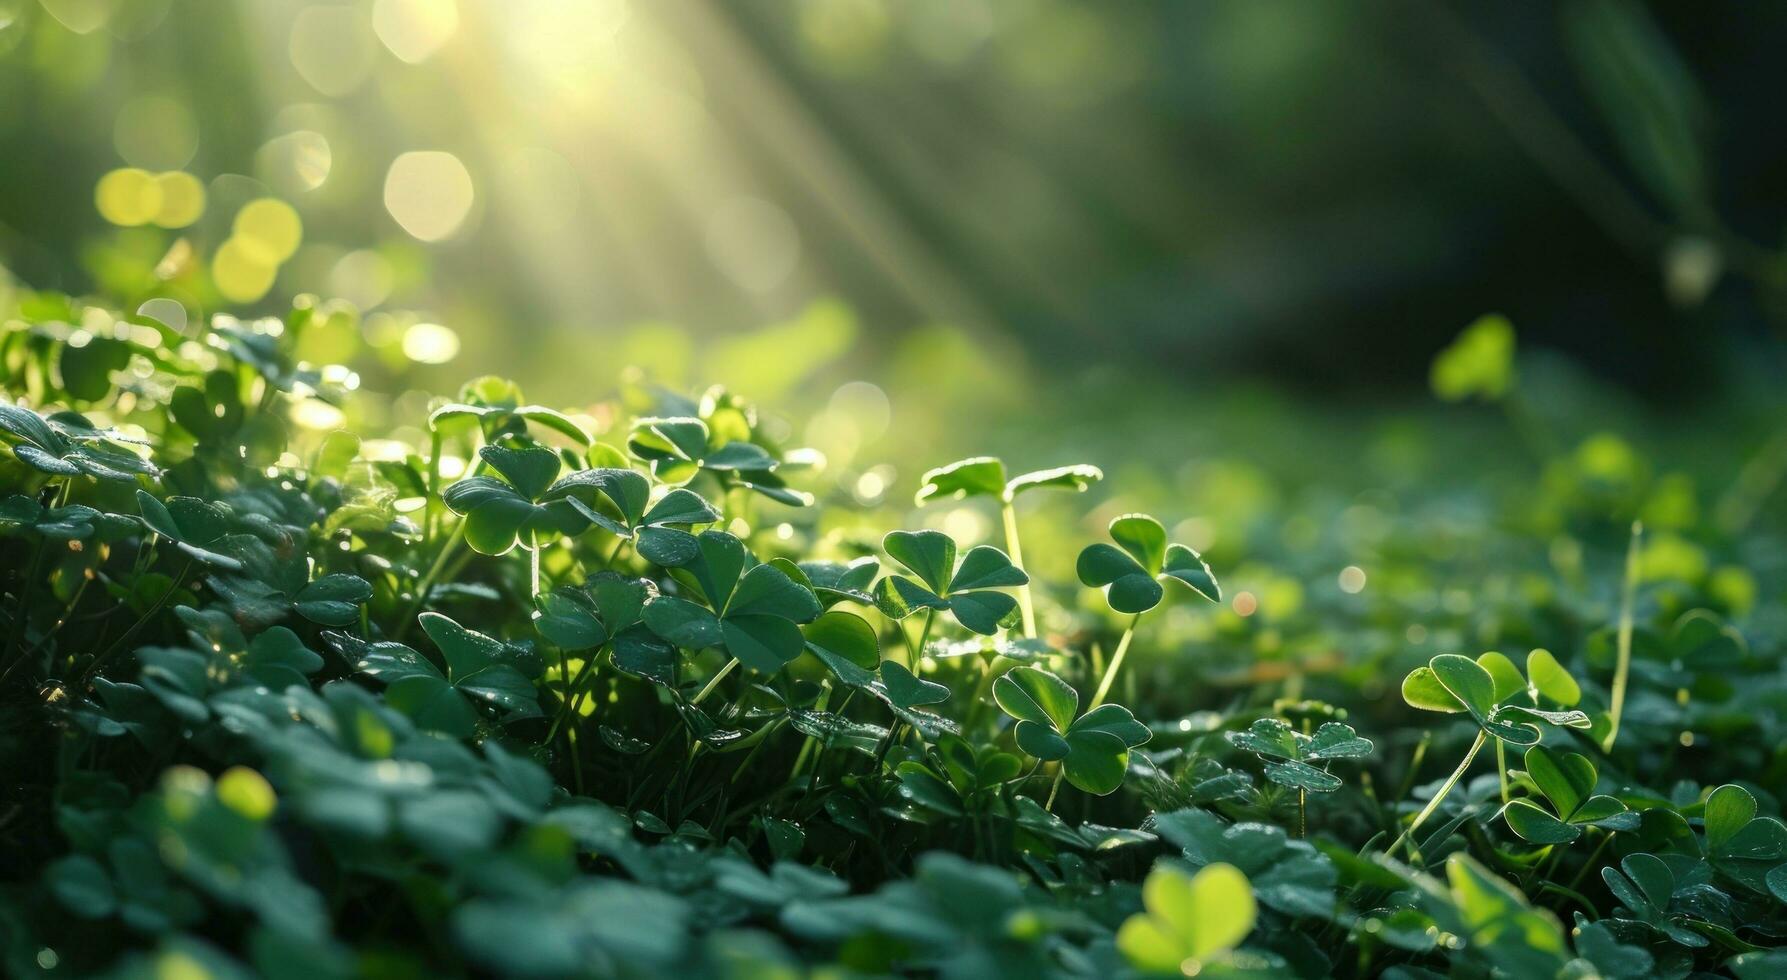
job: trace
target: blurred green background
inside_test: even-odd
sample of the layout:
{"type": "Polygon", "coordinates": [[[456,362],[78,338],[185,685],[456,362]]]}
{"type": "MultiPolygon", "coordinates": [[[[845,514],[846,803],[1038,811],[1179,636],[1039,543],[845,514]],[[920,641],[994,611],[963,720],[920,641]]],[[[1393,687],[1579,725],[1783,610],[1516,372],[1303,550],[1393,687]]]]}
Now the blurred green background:
{"type": "Polygon", "coordinates": [[[952,447],[935,403],[955,397],[979,412],[1034,412],[1038,401],[1145,391],[1197,405],[1221,392],[1381,407],[1421,395],[1432,355],[1479,313],[1501,310],[1517,324],[1527,356],[1672,411],[1688,403],[1773,403],[1787,275],[1781,251],[1787,135],[1769,121],[1785,7],[1735,4],[1717,11],[1601,0],[1475,4],[1261,0],[1099,4],[1040,0],[356,0],[0,0],[0,262],[29,287],[103,295],[127,306],[172,297],[194,324],[218,310],[277,312],[299,292],[342,300],[340,329],[312,355],[354,363],[375,391],[448,390],[473,373],[521,377],[534,398],[572,405],[608,395],[629,365],[685,391],[718,379],[759,400],[805,406],[851,397],[952,447]]]}

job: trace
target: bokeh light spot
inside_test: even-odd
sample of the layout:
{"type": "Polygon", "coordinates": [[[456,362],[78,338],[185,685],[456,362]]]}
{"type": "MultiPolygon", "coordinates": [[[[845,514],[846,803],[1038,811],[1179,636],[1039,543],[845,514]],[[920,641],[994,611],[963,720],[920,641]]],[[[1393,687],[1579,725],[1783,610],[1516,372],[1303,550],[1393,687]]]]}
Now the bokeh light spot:
{"type": "Polygon", "coordinates": [[[261,147],[256,156],[256,168],[261,177],[273,186],[300,192],[314,190],[327,180],[333,165],[333,154],[328,139],[313,130],[297,130],[270,140],[261,147]]]}
{"type": "Polygon", "coordinates": [[[160,205],[152,220],[155,224],[165,228],[181,228],[192,224],[203,215],[206,204],[206,191],[203,183],[191,174],[179,171],[171,171],[156,175],[155,180],[160,192],[160,205]]]}
{"type": "Polygon", "coordinates": [[[406,232],[423,241],[433,242],[449,237],[463,224],[471,209],[475,196],[474,184],[468,171],[455,155],[442,151],[413,151],[402,154],[394,160],[388,172],[384,190],[384,203],[389,213],[406,232]]]}
{"type": "Polygon", "coordinates": [[[357,250],[344,255],[334,263],[327,275],[330,293],[352,303],[361,310],[369,310],[382,304],[389,296],[394,284],[394,274],[389,261],[377,252],[369,250],[357,250]]]}
{"type": "Polygon", "coordinates": [[[1347,594],[1356,594],[1362,591],[1365,587],[1367,579],[1366,573],[1360,567],[1348,565],[1338,575],[1338,586],[1347,594]]]}
{"type": "Polygon", "coordinates": [[[381,42],[399,59],[410,64],[420,64],[437,52],[456,32],[459,22],[458,10],[453,0],[376,0],[372,13],[373,28],[381,42]]]}
{"type": "Polygon", "coordinates": [[[239,211],[233,225],[234,237],[242,246],[260,250],[266,264],[275,266],[290,257],[296,250],[302,239],[302,223],[298,213],[288,204],[275,198],[261,198],[250,202],[239,211]]]}
{"type": "Polygon", "coordinates": [[[95,200],[99,213],[112,224],[128,227],[141,225],[153,220],[162,209],[162,189],[155,176],[140,168],[120,168],[104,175],[96,185],[95,200]]]}
{"type": "Polygon", "coordinates": [[[289,55],[295,69],[305,81],[323,95],[338,97],[351,93],[366,80],[375,63],[376,43],[366,16],[356,7],[345,5],[318,5],[302,9],[294,20],[290,37],[289,55]]]}
{"type": "Polygon", "coordinates": [[[410,326],[404,333],[402,347],[405,356],[416,362],[426,364],[440,364],[450,362],[459,353],[460,341],[455,331],[442,325],[428,322],[420,322],[410,326]]]}
{"type": "Polygon", "coordinates": [[[211,267],[213,283],[218,291],[225,299],[239,303],[253,302],[264,296],[272,286],[277,272],[277,263],[268,259],[264,248],[256,244],[246,244],[240,238],[232,238],[219,247],[212,260],[211,267]]]}

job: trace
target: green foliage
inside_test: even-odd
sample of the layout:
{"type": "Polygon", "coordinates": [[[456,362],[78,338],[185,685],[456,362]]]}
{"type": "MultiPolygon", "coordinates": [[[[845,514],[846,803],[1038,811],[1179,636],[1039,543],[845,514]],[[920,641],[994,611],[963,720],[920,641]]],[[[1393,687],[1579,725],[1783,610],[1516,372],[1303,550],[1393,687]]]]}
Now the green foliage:
{"type": "MultiPolygon", "coordinates": [[[[1025,977],[1160,973],[1271,976],[1624,976],[1767,972],[1787,908],[1787,829],[1778,818],[1779,673],[1771,572],[1761,562],[1744,604],[1712,575],[1657,562],[1634,605],[1628,735],[1603,752],[1614,663],[1607,600],[1634,512],[1683,509],[1572,480],[1530,485],[1468,528],[1451,504],[1389,513],[1380,495],[1294,504],[1231,463],[1218,480],[1188,468],[1168,490],[1224,532],[1211,550],[1239,591],[1227,607],[1207,563],[1150,517],[1126,513],[1094,544],[1081,520],[1032,521],[1029,572],[1018,559],[1013,500],[1032,487],[1086,491],[1094,514],[1141,505],[1085,465],[1011,476],[990,456],[927,472],[918,499],[995,498],[1006,518],[1006,549],[976,540],[968,509],[918,531],[904,503],[879,510],[770,434],[798,430],[719,388],[693,398],[640,388],[580,409],[539,406],[502,378],[477,378],[447,400],[383,402],[298,355],[311,304],[278,321],[217,320],[190,336],[68,347],[69,301],[39,297],[0,327],[0,357],[24,382],[0,406],[0,755],[9,779],[0,959],[9,975],[41,970],[46,949],[73,975],[779,976],[812,973],[1025,977]],[[1524,748],[1498,809],[1495,776],[1472,776],[1480,749],[1524,748]],[[1444,653],[1468,640],[1536,646],[1523,660],[1444,653]],[[1211,600],[1120,623],[1162,604],[1170,578],[1211,600]],[[304,420],[339,418],[391,427],[313,431],[304,420]],[[1511,527],[1553,535],[1543,548],[1509,546],[1511,527]]],[[[1730,570],[1759,543],[1726,544],[1686,513],[1669,526],[1730,570]]]]}

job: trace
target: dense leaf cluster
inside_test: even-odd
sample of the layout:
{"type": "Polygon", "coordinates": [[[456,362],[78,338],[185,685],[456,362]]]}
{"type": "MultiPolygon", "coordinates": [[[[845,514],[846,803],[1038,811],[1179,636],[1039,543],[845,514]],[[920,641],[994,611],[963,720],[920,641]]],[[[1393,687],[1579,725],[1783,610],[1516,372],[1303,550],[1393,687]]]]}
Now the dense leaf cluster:
{"type": "MultiPolygon", "coordinates": [[[[1700,576],[1647,578],[1661,601],[1633,613],[1640,563],[1629,561],[1623,613],[1553,597],[1525,609],[1532,622],[1576,622],[1527,656],[1434,654],[1402,681],[1403,710],[1377,659],[1320,683],[1328,700],[1303,695],[1304,674],[1254,683],[1206,712],[1208,691],[1117,688],[1133,645],[1182,682],[1198,675],[1168,638],[1224,598],[1212,568],[1149,515],[1122,514],[1066,561],[1079,581],[1044,581],[1025,567],[1015,504],[1030,489],[1087,490],[1103,473],[1082,464],[1008,478],[998,459],[974,458],[926,473],[916,503],[992,498],[1004,540],[967,546],[937,528],[812,531],[829,500],[750,404],[718,388],[693,401],[662,391],[644,412],[564,412],[526,402],[512,383],[480,378],[418,422],[419,446],[298,426],[309,405],[352,406],[354,377],[294,357],[314,307],[250,324],[220,317],[197,336],[40,295],[0,333],[9,402],[0,403],[0,566],[4,571],[0,944],[8,973],[204,976],[795,976],[817,967],[961,977],[1149,974],[1631,976],[1777,972],[1787,916],[1787,828],[1777,819],[1782,665],[1722,619],[1700,576]],[[1697,735],[1741,737],[1716,786],[1665,764],[1697,735]],[[1463,760],[1435,783],[1429,753],[1463,760]],[[1466,778],[1489,746],[1495,773],[1466,778]]],[[[1618,512],[1623,500],[1560,462],[1548,503],[1560,514],[1618,512]]],[[[1513,382],[1493,371],[1449,386],[1499,397],[1513,382]]]]}

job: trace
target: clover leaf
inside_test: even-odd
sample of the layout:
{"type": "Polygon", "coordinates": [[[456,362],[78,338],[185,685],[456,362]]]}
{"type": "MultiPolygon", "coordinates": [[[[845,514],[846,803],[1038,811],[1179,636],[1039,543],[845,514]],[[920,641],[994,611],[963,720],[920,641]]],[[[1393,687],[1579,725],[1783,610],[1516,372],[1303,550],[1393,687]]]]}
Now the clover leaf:
{"type": "Polygon", "coordinates": [[[565,500],[587,520],[621,538],[634,541],[640,556],[665,567],[679,565],[693,557],[695,542],[685,529],[691,525],[718,522],[720,515],[703,497],[686,488],[673,488],[652,503],[650,481],[642,474],[626,468],[598,468],[575,472],[556,481],[543,496],[548,501],[565,500]]]}
{"type": "Polygon", "coordinates": [[[442,498],[449,508],[465,517],[465,540],[478,554],[503,555],[517,546],[534,550],[564,534],[575,533],[586,525],[580,515],[568,504],[561,501],[540,502],[557,475],[561,461],[554,451],[536,447],[516,449],[499,446],[482,446],[479,456],[504,478],[473,476],[457,481],[446,490],[442,498]]]}
{"type": "Polygon", "coordinates": [[[1200,972],[1202,964],[1223,958],[1252,931],[1258,914],[1253,889],[1246,876],[1234,866],[1223,863],[1207,864],[1192,875],[1170,862],[1160,862],[1148,876],[1142,887],[1144,910],[1125,919],[1116,936],[1117,947],[1131,965],[1146,973],[1185,976],[1200,972]]]}
{"type": "Polygon", "coordinates": [[[1541,734],[1536,722],[1582,729],[1589,727],[1589,718],[1580,711],[1548,711],[1498,699],[1498,694],[1506,694],[1510,699],[1525,687],[1518,684],[1518,672],[1511,679],[1504,669],[1493,672],[1478,661],[1457,654],[1444,654],[1433,657],[1427,666],[1416,668],[1405,677],[1402,686],[1403,699],[1414,708],[1445,713],[1469,713],[1482,731],[1510,744],[1524,746],[1537,744],[1541,734]]]}
{"type": "Polygon", "coordinates": [[[975,546],[957,564],[955,541],[942,531],[892,531],[882,539],[885,552],[917,578],[888,574],[877,583],[874,594],[877,608],[892,619],[903,619],[921,609],[949,611],[967,629],[987,636],[997,631],[1000,622],[1018,606],[1015,598],[996,589],[1028,584],[1028,574],[1013,565],[1005,552],[988,545],[975,546]]]}
{"type": "Polygon", "coordinates": [[[70,504],[59,507],[45,507],[36,500],[23,494],[15,494],[0,501],[0,526],[14,527],[30,535],[59,541],[84,540],[99,534],[108,537],[130,532],[139,526],[135,520],[79,504],[70,504]]]}
{"type": "Polygon", "coordinates": [[[1025,473],[1007,480],[1004,463],[999,458],[984,456],[965,459],[925,472],[915,500],[919,505],[939,498],[960,499],[976,496],[994,496],[1006,503],[1030,489],[1057,488],[1082,492],[1104,477],[1099,467],[1086,464],[1076,464],[1025,473]]]}
{"type": "Polygon", "coordinates": [[[1613,915],[1614,921],[1632,922],[1659,933],[1680,945],[1692,948],[1703,948],[1710,942],[1705,936],[1684,925],[1685,917],[1671,912],[1677,881],[1666,863],[1655,855],[1641,852],[1625,856],[1617,868],[1605,867],[1600,870],[1603,880],[1628,914],[1624,916],[1613,915]]]}
{"type": "Polygon", "coordinates": [[[492,438],[506,433],[518,435],[526,434],[524,423],[531,422],[560,433],[585,448],[592,444],[591,436],[571,418],[555,410],[540,405],[490,404],[472,404],[457,402],[441,406],[429,414],[428,424],[431,431],[439,431],[448,423],[457,419],[472,419],[477,421],[487,437],[492,438]]]}
{"type": "Polygon", "coordinates": [[[514,720],[541,716],[535,687],[522,670],[514,650],[492,638],[467,629],[440,613],[426,612],[418,620],[439,649],[448,668],[445,673],[423,654],[404,644],[388,641],[369,643],[344,634],[328,633],[329,641],[355,661],[356,668],[386,683],[386,702],[423,727],[455,737],[471,736],[477,724],[473,701],[494,705],[514,720]]]}
{"type": "Polygon", "coordinates": [[[1165,597],[1161,579],[1176,580],[1210,601],[1221,602],[1220,588],[1208,566],[1194,549],[1178,544],[1168,544],[1163,526],[1152,517],[1144,514],[1126,514],[1113,520],[1108,530],[1117,546],[1100,542],[1086,547],[1077,560],[1077,575],[1084,585],[1103,588],[1112,610],[1135,615],[1153,609],[1165,597]]]}
{"type": "Polygon", "coordinates": [[[800,654],[806,644],[798,625],[815,619],[822,611],[815,595],[773,564],[760,563],[733,534],[710,529],[697,536],[696,554],[676,569],[697,587],[707,606],[676,596],[659,596],[646,605],[643,619],[660,637],[684,649],[722,648],[747,666],[762,673],[773,673],[800,654]]]}
{"type": "Polygon", "coordinates": [[[800,561],[797,566],[823,605],[828,608],[841,602],[852,602],[866,606],[874,604],[874,600],[869,591],[880,569],[879,561],[873,557],[862,557],[847,563],[828,561],[800,561]]]}
{"type": "Polygon", "coordinates": [[[1023,765],[1017,757],[988,745],[976,746],[958,735],[946,733],[937,738],[922,758],[902,762],[896,767],[897,791],[902,798],[926,810],[953,816],[980,809],[992,800],[1000,787],[1019,777],[1023,765]]]}
{"type": "Polygon", "coordinates": [[[161,472],[155,465],[131,452],[101,448],[104,442],[119,438],[117,433],[95,429],[84,417],[71,413],[62,413],[46,418],[29,409],[0,402],[0,442],[7,444],[18,461],[31,469],[54,476],[72,477],[85,475],[95,479],[118,482],[135,482],[139,476],[157,477],[161,472]]]}
{"type": "Polygon", "coordinates": [[[1525,755],[1526,772],[1550,807],[1549,811],[1532,800],[1517,799],[1504,806],[1503,815],[1510,828],[1526,842],[1544,845],[1570,843],[1580,838],[1587,827],[1597,827],[1611,832],[1637,830],[1640,817],[1615,797],[1593,794],[1598,775],[1594,762],[1578,753],[1556,753],[1541,746],[1533,746],[1525,755]]]}
{"type": "Polygon", "coordinates": [[[812,502],[810,495],[789,489],[776,472],[781,463],[766,448],[744,439],[725,438],[711,431],[707,422],[692,416],[638,418],[634,421],[626,448],[634,457],[650,464],[655,476],[668,483],[684,484],[704,472],[715,475],[725,485],[746,487],[789,506],[804,506],[812,502]]]}
{"type": "Polygon", "coordinates": [[[1753,891],[1762,894],[1769,894],[1768,875],[1787,859],[1787,827],[1778,818],[1757,816],[1758,805],[1754,796],[1747,790],[1735,784],[1725,784],[1714,789],[1703,802],[1702,817],[1706,857],[1716,871],[1753,891]]]}
{"type": "Polygon", "coordinates": [[[197,498],[182,496],[171,497],[164,503],[140,488],[136,493],[143,525],[172,542],[183,552],[195,560],[231,571],[241,570],[244,564],[238,559],[219,550],[230,546],[228,515],[220,506],[197,498]]]}
{"type": "Polygon", "coordinates": [[[1106,703],[1077,718],[1079,694],[1058,675],[1038,667],[1018,666],[1000,676],[993,684],[993,697],[1005,713],[1018,721],[1013,734],[1020,749],[1041,761],[1061,761],[1066,780],[1083,791],[1105,796],[1120,787],[1127,769],[1130,749],[1148,742],[1152,734],[1124,707],[1106,703]]]}
{"type": "Polygon", "coordinates": [[[1322,793],[1337,791],[1343,784],[1339,778],[1311,763],[1342,759],[1363,758],[1371,753],[1373,745],[1370,740],[1360,737],[1350,726],[1336,722],[1324,723],[1312,737],[1297,731],[1285,721],[1274,718],[1260,718],[1248,730],[1228,733],[1226,737],[1231,744],[1267,759],[1265,774],[1270,781],[1289,788],[1322,793]]]}
{"type": "Polygon", "coordinates": [[[1325,918],[1332,916],[1337,872],[1332,861],[1305,840],[1292,839],[1282,827],[1253,822],[1227,824],[1208,810],[1189,808],[1156,815],[1152,830],[1182,850],[1183,858],[1198,868],[1219,862],[1233,865],[1249,878],[1258,902],[1286,915],[1325,918]]]}

